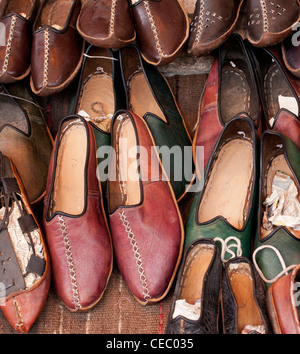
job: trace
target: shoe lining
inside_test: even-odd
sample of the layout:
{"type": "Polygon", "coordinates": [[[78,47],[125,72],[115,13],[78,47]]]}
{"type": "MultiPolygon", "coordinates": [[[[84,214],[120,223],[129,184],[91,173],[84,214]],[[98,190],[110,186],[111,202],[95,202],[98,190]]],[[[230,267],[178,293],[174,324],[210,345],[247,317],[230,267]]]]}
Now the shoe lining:
{"type": "Polygon", "coordinates": [[[276,63],[271,64],[269,69],[265,76],[264,83],[265,97],[265,101],[267,105],[269,125],[272,127],[274,126],[276,116],[280,109],[284,108],[292,112],[297,116],[298,116],[299,107],[293,91],[286,80],[278,67],[276,63]]]}
{"type": "MultiPolygon", "coordinates": [[[[276,172],[279,171],[283,172],[289,176],[294,182],[297,187],[297,184],[293,174],[289,166],[288,165],[286,160],[284,154],[280,154],[273,158],[272,158],[268,166],[267,166],[265,178],[266,184],[264,187],[265,192],[265,196],[271,195],[272,191],[272,186],[275,175],[276,172]]],[[[262,224],[261,231],[261,235],[262,239],[263,239],[269,235],[276,227],[275,225],[271,230],[266,230],[263,226],[263,222],[262,224]]],[[[300,238],[300,231],[292,230],[291,228],[287,227],[287,228],[295,237],[300,238]]],[[[300,192],[299,187],[298,190],[298,199],[300,202],[300,192]]],[[[263,211],[264,209],[264,205],[262,205],[263,211]]]]}
{"type": "Polygon", "coordinates": [[[214,246],[210,245],[202,244],[198,244],[190,251],[187,257],[182,275],[182,281],[181,281],[177,300],[185,300],[189,304],[194,305],[198,303],[200,307],[199,318],[201,313],[201,303],[203,299],[203,292],[204,278],[211,263],[214,253],[214,246]]]}
{"type": "Polygon", "coordinates": [[[83,76],[84,80],[80,94],[79,101],[78,99],[77,113],[90,120],[100,129],[108,133],[110,132],[111,119],[112,119],[115,109],[115,102],[113,82],[112,71],[112,65],[109,53],[104,49],[94,48],[88,54],[93,57],[86,60],[83,76]],[[104,56],[108,59],[96,58],[96,56],[104,56]]]}
{"type": "Polygon", "coordinates": [[[109,189],[109,198],[110,210],[114,210],[118,206],[127,206],[136,205],[141,202],[140,181],[140,175],[138,170],[139,166],[137,158],[138,149],[135,129],[131,120],[126,114],[123,114],[118,116],[113,127],[112,136],[113,146],[115,153],[115,155],[111,162],[109,189]]]}
{"type": "Polygon", "coordinates": [[[157,103],[143,73],[138,71],[131,76],[128,82],[129,105],[131,110],[136,114],[143,118],[146,113],[151,113],[156,115],[158,117],[163,121],[167,123],[167,121],[161,109],[157,103]]]}
{"type": "Polygon", "coordinates": [[[198,217],[198,221],[201,223],[207,222],[218,216],[222,216],[234,227],[238,229],[242,229],[247,218],[250,206],[250,198],[253,181],[253,148],[251,142],[247,140],[235,139],[224,144],[221,148],[210,173],[199,208],[198,217]]]}
{"type": "Polygon", "coordinates": [[[222,119],[225,123],[229,122],[234,116],[242,112],[244,112],[250,115],[250,87],[247,81],[247,79],[243,71],[236,67],[225,66],[222,70],[222,81],[221,100],[222,106],[221,104],[222,119]]]}
{"type": "Polygon", "coordinates": [[[57,163],[51,204],[51,213],[58,211],[73,215],[79,215],[83,212],[85,204],[85,170],[87,150],[87,136],[86,129],[81,121],[77,120],[78,121],[67,122],[67,125],[63,126],[60,143],[57,156],[57,163]]]}
{"type": "Polygon", "coordinates": [[[238,333],[241,334],[244,329],[248,326],[263,326],[263,322],[260,313],[253,295],[254,293],[253,285],[253,281],[250,268],[247,263],[234,263],[229,266],[228,272],[228,276],[230,283],[238,308],[238,322],[238,333]]]}

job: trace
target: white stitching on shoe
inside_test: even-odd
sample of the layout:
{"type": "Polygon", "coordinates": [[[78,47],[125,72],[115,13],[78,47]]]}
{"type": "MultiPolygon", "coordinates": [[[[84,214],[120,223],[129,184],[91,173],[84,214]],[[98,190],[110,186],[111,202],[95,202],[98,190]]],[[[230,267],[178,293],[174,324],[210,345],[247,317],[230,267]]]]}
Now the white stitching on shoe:
{"type": "Polygon", "coordinates": [[[50,34],[48,29],[47,28],[44,32],[44,38],[45,46],[44,51],[45,49],[44,56],[44,65],[43,82],[43,87],[46,87],[48,83],[48,78],[49,60],[50,42],[50,34]]]}
{"type": "Polygon", "coordinates": [[[76,310],[77,309],[81,308],[81,307],[76,277],[76,273],[74,264],[72,251],[67,229],[64,218],[63,216],[59,215],[58,218],[59,223],[63,238],[64,248],[65,246],[65,252],[67,259],[68,266],[70,278],[71,278],[71,284],[73,296],[73,302],[76,310]]]}
{"type": "Polygon", "coordinates": [[[264,0],[260,0],[261,5],[262,9],[263,19],[264,32],[269,32],[269,25],[267,9],[266,1],[264,0]]]}
{"type": "Polygon", "coordinates": [[[144,298],[146,301],[151,298],[148,287],[147,280],[144,269],[143,264],[139,250],[139,248],[133,232],[130,226],[130,224],[126,216],[124,211],[121,213],[119,212],[121,222],[124,227],[130,241],[138,269],[138,273],[139,273],[141,284],[143,291],[144,298]]]}
{"type": "Polygon", "coordinates": [[[150,22],[151,28],[152,31],[154,36],[156,48],[158,52],[158,53],[161,57],[165,57],[168,55],[165,55],[162,49],[155,21],[151,12],[150,5],[148,0],[145,0],[143,3],[148,17],[150,22]]]}
{"type": "Polygon", "coordinates": [[[14,32],[17,19],[17,16],[15,15],[13,16],[12,16],[10,29],[7,43],[6,48],[5,58],[4,60],[3,67],[2,69],[3,73],[7,72],[9,61],[11,53],[12,44],[13,40],[14,32]]]}
{"type": "Polygon", "coordinates": [[[263,245],[259,247],[254,251],[252,256],[253,260],[253,264],[254,264],[256,268],[258,273],[265,283],[269,283],[270,284],[274,282],[282,276],[287,275],[290,270],[294,269],[297,265],[294,265],[286,266],[285,262],[282,255],[281,254],[277,248],[271,245],[263,245]],[[260,251],[267,248],[271,249],[274,251],[278,258],[282,266],[283,270],[272,279],[266,279],[264,275],[260,269],[256,261],[256,254],[260,251]]]}
{"type": "Polygon", "coordinates": [[[200,42],[200,38],[202,33],[203,26],[204,12],[205,8],[204,5],[204,1],[202,0],[200,2],[200,9],[198,22],[197,27],[197,31],[195,39],[195,42],[198,43],[200,42]]]}
{"type": "Polygon", "coordinates": [[[112,0],[111,10],[110,27],[109,32],[109,36],[112,36],[114,34],[115,20],[117,0],[112,0]]]}

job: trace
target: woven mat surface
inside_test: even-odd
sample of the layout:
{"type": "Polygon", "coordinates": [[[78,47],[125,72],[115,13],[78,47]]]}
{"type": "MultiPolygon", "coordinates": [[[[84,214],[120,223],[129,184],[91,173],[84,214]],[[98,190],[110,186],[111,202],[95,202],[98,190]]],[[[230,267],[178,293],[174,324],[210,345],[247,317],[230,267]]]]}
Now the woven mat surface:
{"type": "MultiPolygon", "coordinates": [[[[113,271],[107,288],[101,301],[90,311],[83,313],[72,313],[64,306],[51,287],[44,307],[29,333],[34,334],[163,334],[164,332],[174,289],[175,281],[169,293],[160,303],[144,306],[140,305],[132,296],[115,264],[113,271]]],[[[199,100],[201,96],[207,76],[203,75],[181,76],[174,76],[167,78],[170,84],[191,136],[195,135],[193,129],[197,121],[199,100]]],[[[45,117],[51,132],[55,137],[59,123],[68,113],[71,98],[76,88],[76,80],[69,88],[59,94],[40,101],[45,110],[45,117]]],[[[0,311],[0,333],[7,334],[12,334],[16,333],[9,324],[3,314],[0,311]]],[[[189,195],[180,206],[184,223],[188,214],[192,196],[189,195]]],[[[40,209],[36,213],[39,217],[40,209]]]]}

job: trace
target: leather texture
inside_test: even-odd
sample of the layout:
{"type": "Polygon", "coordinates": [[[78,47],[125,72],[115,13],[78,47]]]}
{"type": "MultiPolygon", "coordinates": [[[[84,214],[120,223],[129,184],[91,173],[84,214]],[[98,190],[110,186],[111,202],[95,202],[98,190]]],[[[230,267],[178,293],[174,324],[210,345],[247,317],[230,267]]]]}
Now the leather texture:
{"type": "MultiPolygon", "coordinates": [[[[130,112],[121,110],[115,113],[112,123],[112,131],[116,121],[123,115],[129,118],[134,127],[139,146],[143,147],[147,157],[142,153],[139,161],[140,169],[140,183],[141,200],[139,204],[133,205],[117,205],[112,209],[109,202],[112,198],[111,180],[108,181],[108,191],[109,217],[115,257],[118,268],[131,292],[138,302],[144,305],[148,303],[157,302],[164,298],[168,292],[178,269],[183,247],[184,231],[181,216],[173,193],[170,185],[166,180],[162,180],[162,171],[156,155],[151,156],[151,151],[155,145],[145,122],[138,116],[130,112]],[[152,176],[156,176],[155,180],[151,180],[152,176]],[[157,160],[151,163],[151,158],[157,160]],[[165,201],[162,206],[161,200],[165,201]],[[168,214],[164,213],[168,209],[168,214]]],[[[117,141],[116,137],[112,136],[112,147],[117,141]]]]}
{"type": "Polygon", "coordinates": [[[189,35],[189,23],[187,14],[178,0],[140,0],[136,2],[131,1],[131,6],[137,37],[137,41],[144,59],[152,65],[164,65],[174,60],[179,54],[187,40],[189,35]]]}
{"type": "MultiPolygon", "coordinates": [[[[192,142],[186,127],[181,113],[177,105],[171,89],[167,81],[157,68],[146,62],[141,56],[139,50],[136,46],[130,46],[121,50],[119,58],[121,67],[121,73],[123,78],[124,88],[126,95],[126,109],[130,110],[136,113],[130,105],[129,98],[129,94],[125,76],[126,66],[126,57],[129,57],[130,52],[134,59],[130,59],[130,62],[136,62],[136,66],[132,71],[141,69],[151,91],[152,96],[162,111],[166,122],[152,112],[147,107],[146,112],[142,117],[147,124],[155,141],[156,146],[160,147],[167,146],[171,152],[173,148],[180,147],[182,154],[181,164],[176,164],[171,158],[169,170],[169,179],[176,197],[177,201],[181,200],[186,193],[187,189],[193,178],[193,171],[187,171],[191,174],[187,177],[184,170],[185,162],[184,149],[192,146],[192,142]],[[176,174],[176,168],[180,168],[181,178],[175,178],[176,174]]],[[[167,166],[165,166],[167,171],[167,166]]]]}
{"type": "Polygon", "coordinates": [[[253,293],[251,287],[249,290],[253,296],[262,322],[265,330],[265,334],[272,334],[272,326],[267,312],[266,295],[266,290],[263,282],[252,263],[248,258],[242,257],[236,257],[229,260],[224,266],[222,277],[222,294],[221,298],[222,304],[223,330],[223,334],[240,334],[238,328],[238,316],[239,308],[232,288],[228,270],[231,265],[235,266],[236,272],[241,263],[245,263],[249,265],[250,271],[249,277],[252,281],[253,293]]]}
{"type": "Polygon", "coordinates": [[[299,314],[295,305],[295,300],[298,301],[297,290],[298,292],[298,286],[295,284],[298,283],[299,271],[299,265],[297,265],[290,274],[285,275],[281,277],[275,282],[272,284],[268,290],[267,297],[267,303],[269,316],[272,324],[274,334],[300,334],[299,318],[299,314]]]}
{"type": "MultiPolygon", "coordinates": [[[[282,272],[282,265],[279,259],[270,247],[277,249],[281,255],[287,267],[296,264],[300,262],[299,254],[300,250],[300,246],[299,239],[294,236],[292,231],[287,229],[285,226],[277,226],[267,235],[263,239],[261,231],[263,210],[263,185],[265,185],[265,175],[266,167],[270,163],[272,156],[265,151],[272,149],[275,153],[276,147],[274,144],[278,145],[278,141],[282,146],[282,150],[285,158],[295,178],[295,183],[299,186],[300,167],[299,162],[300,150],[291,140],[282,134],[272,131],[268,131],[263,134],[261,145],[261,159],[260,157],[261,173],[259,191],[257,230],[254,245],[253,252],[257,252],[255,258],[258,266],[264,277],[270,281],[276,277],[282,272]],[[271,141],[276,138],[275,142],[271,141]]],[[[270,288],[270,283],[266,283],[266,287],[270,288]]]]}
{"type": "Polygon", "coordinates": [[[0,98],[1,102],[0,108],[1,116],[0,141],[0,151],[8,157],[12,159],[16,167],[26,189],[29,200],[33,204],[37,204],[44,197],[49,164],[53,145],[52,137],[48,128],[45,122],[42,110],[38,107],[26,81],[5,85],[1,86],[0,98]],[[5,95],[9,96],[1,96],[1,91],[5,95]],[[14,98],[19,97],[20,99],[14,98]]]}
{"type": "MultiPolygon", "coordinates": [[[[13,163],[12,160],[1,154],[1,185],[3,181],[8,178],[14,181],[14,187],[11,191],[18,189],[18,191],[20,198],[19,202],[23,209],[27,219],[30,217],[34,222],[35,227],[38,231],[43,249],[44,259],[44,266],[39,278],[31,286],[26,287],[24,282],[24,287],[20,289],[15,288],[13,292],[8,292],[6,297],[1,299],[1,303],[0,307],[4,315],[15,330],[21,333],[27,333],[31,328],[42,309],[47,298],[50,286],[51,274],[51,269],[49,255],[42,231],[37,222],[31,208],[30,202],[23,184],[13,163]]],[[[1,261],[5,268],[5,263],[9,263],[7,258],[1,261]]],[[[14,251],[20,260],[19,250],[14,250],[14,251]]],[[[13,221],[8,219],[8,224],[13,221]]],[[[9,192],[6,196],[12,195],[9,192]]],[[[32,230],[31,226],[27,231],[32,230]]],[[[1,250],[3,253],[8,250],[1,250]]],[[[1,276],[0,277],[1,284],[2,283],[1,276]]],[[[3,229],[7,231],[7,228],[3,229]]]]}
{"type": "Polygon", "coordinates": [[[225,2],[221,0],[206,1],[204,0],[197,0],[191,24],[189,40],[188,41],[188,53],[197,56],[208,54],[221,45],[228,39],[235,29],[238,19],[243,0],[230,0],[225,2]]]}
{"type": "Polygon", "coordinates": [[[78,33],[76,29],[76,22],[81,6],[80,0],[73,0],[73,4],[68,15],[67,20],[63,28],[58,28],[54,27],[50,24],[46,24],[42,22],[42,17],[45,6],[49,4],[54,7],[56,3],[52,4],[48,0],[44,0],[40,8],[33,26],[32,52],[31,55],[31,89],[37,96],[45,97],[59,92],[66,88],[75,78],[80,69],[83,57],[84,47],[84,42],[82,38],[78,33]]]}
{"type": "Polygon", "coordinates": [[[61,123],[57,136],[51,159],[49,170],[46,195],[44,203],[44,213],[43,222],[52,263],[53,273],[53,285],[58,295],[67,308],[71,311],[84,311],[93,307],[101,299],[110,277],[113,259],[111,239],[103,205],[101,186],[96,176],[97,161],[96,156],[96,146],[92,127],[80,116],[68,116],[61,123]],[[88,139],[88,144],[85,169],[84,173],[85,177],[85,206],[83,212],[79,215],[71,215],[56,210],[53,215],[48,215],[54,180],[57,167],[57,156],[62,124],[71,122],[75,119],[81,121],[84,126],[88,139]]]}
{"type": "Polygon", "coordinates": [[[96,0],[98,1],[89,0],[84,2],[77,21],[77,29],[81,36],[89,43],[99,47],[108,48],[120,48],[134,42],[136,35],[131,12],[129,8],[127,0],[96,0]]]}
{"type": "MultiPolygon", "coordinates": [[[[210,160],[207,165],[205,172],[200,181],[201,191],[195,194],[188,218],[185,228],[185,250],[194,240],[202,238],[209,238],[211,239],[220,238],[225,241],[228,237],[235,237],[239,239],[241,243],[242,256],[250,257],[251,247],[251,241],[254,230],[255,224],[256,192],[258,184],[258,168],[257,164],[258,158],[258,139],[254,124],[249,118],[237,117],[229,122],[225,127],[218,140],[212,153],[210,160]],[[253,179],[251,187],[249,189],[249,206],[247,214],[244,219],[243,227],[239,229],[233,226],[223,216],[217,216],[208,221],[203,222],[199,222],[199,207],[205,192],[207,182],[214,164],[215,158],[216,160],[222,146],[227,139],[238,139],[238,131],[246,132],[247,139],[251,141],[253,152],[253,159],[251,163],[253,170],[253,179]]],[[[222,169],[215,172],[222,175],[222,169]]],[[[226,251],[225,257],[227,260],[229,255],[226,251]]],[[[231,240],[228,245],[232,244],[231,240]]]]}
{"type": "Polygon", "coordinates": [[[292,33],[292,28],[295,23],[299,21],[299,4],[298,0],[290,1],[287,5],[287,2],[283,0],[269,1],[249,0],[247,3],[247,38],[254,46],[261,47],[267,47],[275,45],[279,43],[292,33]]]}
{"type": "Polygon", "coordinates": [[[291,73],[299,78],[300,78],[300,48],[298,44],[298,40],[297,35],[293,34],[294,35],[287,37],[283,42],[282,40],[281,46],[282,56],[286,67],[291,73]],[[294,40],[296,40],[296,45],[294,45],[294,40]]]}
{"type": "MultiPolygon", "coordinates": [[[[225,66],[227,67],[229,62],[235,62],[237,58],[244,63],[242,76],[246,76],[250,87],[249,99],[252,107],[256,107],[252,111],[253,116],[243,110],[234,112],[232,119],[236,116],[242,116],[249,117],[255,121],[257,133],[261,137],[262,130],[259,93],[252,65],[250,59],[248,50],[240,36],[233,34],[224,45],[219,48],[217,56],[213,63],[208,76],[202,99],[201,100],[199,110],[199,122],[196,129],[193,141],[193,153],[196,164],[196,169],[199,179],[204,172],[200,170],[206,167],[216,143],[219,137],[227,123],[224,119],[221,105],[222,87],[222,81],[225,74],[223,70],[225,66]],[[196,147],[204,147],[204,156],[196,155],[196,147]]],[[[234,106],[234,98],[228,104],[234,106]]],[[[234,93],[229,94],[234,97],[234,93]]],[[[238,70],[237,74],[241,73],[238,70]]]]}
{"type": "MultiPolygon", "coordinates": [[[[253,48],[248,50],[250,54],[257,79],[261,99],[263,115],[263,130],[272,130],[277,131],[285,135],[295,143],[300,148],[300,121],[298,115],[293,112],[289,109],[279,107],[277,113],[275,111],[273,127],[270,123],[270,114],[268,108],[273,105],[272,98],[266,95],[266,81],[267,70],[274,66],[277,73],[280,73],[280,78],[281,82],[277,82],[276,86],[279,84],[283,95],[285,85],[290,87],[290,91],[289,95],[296,101],[299,109],[300,105],[300,79],[289,72],[285,65],[280,52],[275,46],[271,48],[253,48]],[[271,63],[265,67],[265,66],[267,62],[271,63]]],[[[277,98],[273,98],[274,101],[277,98]]]]}
{"type": "MultiPolygon", "coordinates": [[[[221,286],[222,266],[219,249],[213,240],[209,239],[200,239],[195,241],[186,249],[178,274],[174,294],[171,305],[166,327],[165,334],[219,334],[219,327],[218,323],[219,319],[220,293],[221,286]],[[214,253],[210,264],[203,280],[203,284],[201,302],[201,314],[198,321],[194,321],[182,316],[173,317],[176,302],[178,299],[181,285],[184,281],[183,272],[186,265],[186,260],[190,252],[199,244],[206,245],[212,245],[214,248],[214,253]]],[[[188,273],[191,270],[187,270],[188,273]]]]}
{"type": "Polygon", "coordinates": [[[31,2],[30,8],[26,9],[26,13],[22,16],[22,9],[12,6],[7,5],[2,14],[1,13],[0,23],[5,26],[5,45],[0,45],[0,83],[12,83],[24,79],[29,74],[30,70],[31,45],[32,43],[32,26],[37,10],[38,3],[36,0],[31,2]],[[7,13],[11,10],[14,12],[7,13]]]}

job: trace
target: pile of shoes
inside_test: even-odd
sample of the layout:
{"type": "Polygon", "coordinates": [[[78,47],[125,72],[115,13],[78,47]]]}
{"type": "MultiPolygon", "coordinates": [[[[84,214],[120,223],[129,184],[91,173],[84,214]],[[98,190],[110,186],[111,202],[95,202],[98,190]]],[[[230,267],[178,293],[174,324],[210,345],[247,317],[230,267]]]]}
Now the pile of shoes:
{"type": "Polygon", "coordinates": [[[0,31],[4,32],[5,44],[0,47],[0,308],[12,327],[19,332],[28,332],[44,306],[51,284],[65,307],[72,312],[91,310],[102,299],[116,264],[133,297],[141,306],[161,302],[175,285],[166,330],[167,334],[300,333],[297,295],[300,264],[300,67],[295,26],[300,18],[299,0],[282,1],[234,0],[197,0],[191,22],[180,0],[0,0],[0,31]],[[192,139],[168,82],[159,68],[174,61],[180,54],[197,57],[209,54],[215,56],[200,103],[198,125],[192,139]],[[51,135],[39,100],[66,90],[77,79],[78,83],[69,106],[68,115],[61,118],[56,137],[51,135]],[[188,195],[193,200],[186,225],[179,207],[188,195]]]}

